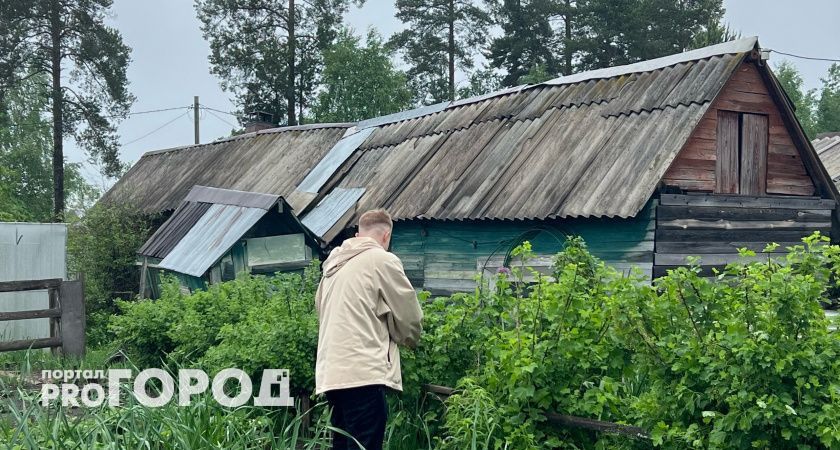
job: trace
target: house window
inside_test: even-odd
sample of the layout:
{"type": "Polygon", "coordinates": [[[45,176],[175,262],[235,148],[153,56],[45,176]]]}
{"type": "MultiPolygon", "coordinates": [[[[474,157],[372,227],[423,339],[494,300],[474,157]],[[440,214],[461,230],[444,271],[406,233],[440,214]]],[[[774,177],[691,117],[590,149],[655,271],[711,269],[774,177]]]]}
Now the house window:
{"type": "Polygon", "coordinates": [[[718,116],[716,152],[716,193],[751,195],[757,196],[766,194],[767,179],[768,119],[766,115],[725,111],[720,110],[718,116]]]}
{"type": "Polygon", "coordinates": [[[312,258],[312,252],[310,247],[306,245],[304,234],[290,234],[286,235],[247,239],[246,242],[248,266],[256,273],[273,272],[279,270],[294,269],[307,266],[312,258]]]}

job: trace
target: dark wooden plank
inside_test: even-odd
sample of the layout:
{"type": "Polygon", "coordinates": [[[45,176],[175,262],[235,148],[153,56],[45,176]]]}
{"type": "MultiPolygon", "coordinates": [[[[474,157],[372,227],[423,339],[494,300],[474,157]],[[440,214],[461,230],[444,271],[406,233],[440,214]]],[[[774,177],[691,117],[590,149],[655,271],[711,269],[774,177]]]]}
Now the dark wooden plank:
{"type": "Polygon", "coordinates": [[[675,266],[688,264],[688,258],[697,257],[700,259],[699,264],[711,266],[723,266],[729,263],[740,261],[744,262],[761,261],[767,261],[769,257],[775,260],[784,259],[784,254],[780,253],[759,253],[752,257],[740,257],[736,252],[725,253],[701,254],[697,255],[689,253],[656,253],[654,256],[654,264],[660,266],[675,266]]]}
{"type": "Polygon", "coordinates": [[[781,230],[657,230],[656,235],[657,245],[661,242],[695,242],[699,241],[718,242],[741,241],[750,241],[760,243],[800,241],[802,237],[810,235],[815,231],[819,231],[824,235],[829,236],[832,228],[824,228],[822,229],[809,229],[793,230],[789,229],[781,230]]]}
{"type": "Polygon", "coordinates": [[[768,119],[766,115],[752,114],[742,114],[742,138],[740,166],[740,193],[744,195],[762,195],[766,194],[767,178],[768,124],[768,119]]]}
{"type": "Polygon", "coordinates": [[[61,279],[55,278],[53,279],[25,280],[23,281],[12,281],[0,282],[0,292],[15,292],[50,289],[59,287],[62,281],[61,279]]]}
{"type": "Polygon", "coordinates": [[[664,206],[659,208],[657,215],[657,221],[677,219],[694,219],[703,220],[714,219],[737,220],[781,220],[810,221],[831,220],[832,209],[809,209],[803,210],[772,208],[737,208],[694,206],[664,206]]]}
{"type": "Polygon", "coordinates": [[[710,219],[706,220],[696,219],[683,219],[663,220],[658,222],[658,228],[664,230],[764,230],[779,230],[802,229],[811,228],[815,229],[830,228],[831,224],[830,218],[822,218],[822,220],[814,221],[778,220],[744,220],[710,219]]]}
{"type": "Polygon", "coordinates": [[[716,169],[715,173],[716,181],[716,192],[721,193],[739,193],[739,117],[738,113],[727,111],[718,111],[716,154],[716,169]]]}
{"type": "Polygon", "coordinates": [[[835,201],[830,199],[822,199],[815,197],[751,196],[712,194],[685,195],[681,194],[660,194],[660,205],[665,206],[678,205],[701,206],[728,207],[769,208],[808,209],[834,209],[836,205],[835,201]]]}
{"type": "MultiPolygon", "coordinates": [[[[766,247],[767,243],[759,242],[746,242],[742,241],[718,242],[699,241],[697,242],[657,242],[655,250],[659,253],[680,253],[696,255],[722,253],[737,252],[737,249],[744,248],[758,252],[760,252],[766,247]]],[[[790,242],[775,242],[780,245],[776,252],[786,252],[786,248],[795,245],[803,245],[802,241],[792,241],[790,242]]]]}
{"type": "Polygon", "coordinates": [[[29,349],[52,348],[61,346],[62,342],[60,337],[49,337],[51,338],[46,338],[26,340],[20,340],[4,342],[0,342],[0,352],[23,350],[29,349]]]}
{"type": "Polygon", "coordinates": [[[0,321],[8,321],[47,318],[56,318],[61,316],[61,312],[60,308],[52,308],[53,309],[19,311],[11,312],[0,312],[0,321]]]}

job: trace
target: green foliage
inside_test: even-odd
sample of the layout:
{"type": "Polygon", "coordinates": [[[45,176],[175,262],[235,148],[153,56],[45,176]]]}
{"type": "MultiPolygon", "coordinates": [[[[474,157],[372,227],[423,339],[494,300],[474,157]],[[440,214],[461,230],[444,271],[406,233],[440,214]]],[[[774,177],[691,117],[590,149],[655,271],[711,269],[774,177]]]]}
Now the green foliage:
{"type": "Polygon", "coordinates": [[[68,272],[83,274],[84,279],[88,337],[89,342],[94,345],[107,341],[106,324],[108,316],[118,311],[115,300],[132,298],[137,290],[139,277],[136,265],[136,252],[148,238],[151,232],[150,218],[139,213],[129,205],[121,205],[100,203],[87,211],[83,217],[71,223],[68,228],[67,253],[68,257],[68,272]]]}
{"type": "Polygon", "coordinates": [[[399,50],[408,66],[407,76],[418,103],[431,104],[447,100],[454,100],[456,92],[455,71],[459,69],[466,71],[473,68],[475,58],[486,40],[487,30],[490,25],[490,16],[481,3],[472,0],[440,2],[429,0],[397,0],[395,4],[397,18],[407,25],[405,30],[395,33],[388,42],[391,47],[399,50]]]}
{"type": "Polygon", "coordinates": [[[812,139],[815,137],[815,118],[817,101],[815,95],[815,90],[803,91],[803,80],[800,74],[794,65],[787,61],[782,61],[776,68],[775,74],[781,85],[787,94],[796,110],[796,116],[803,128],[807,136],[812,139]]]}
{"type": "Polygon", "coordinates": [[[539,65],[532,66],[525,75],[524,75],[518,80],[518,84],[538,84],[553,78],[551,74],[548,73],[545,66],[538,64],[539,65]]]}
{"type": "Polygon", "coordinates": [[[360,38],[354,35],[351,30],[344,29],[339,35],[335,44],[325,51],[322,77],[323,91],[319,93],[317,103],[312,110],[317,122],[352,122],[397,112],[409,108],[412,93],[407,89],[405,75],[394,68],[390,58],[390,52],[385,49],[380,35],[373,28],[368,31],[365,45],[361,45],[360,38]]]}
{"type": "MultiPolygon", "coordinates": [[[[30,79],[7,91],[0,102],[0,221],[15,221],[51,222],[53,216],[52,141],[49,121],[41,113],[49,107],[46,89],[43,85],[44,76],[30,79]]],[[[65,163],[65,201],[78,213],[86,209],[99,194],[97,189],[86,182],[80,172],[80,165],[76,163],[65,163]]]]}
{"type": "Polygon", "coordinates": [[[206,290],[199,290],[189,294],[183,293],[174,278],[164,282],[160,299],[119,303],[122,314],[113,316],[109,328],[133,362],[142,367],[158,366],[162,361],[183,364],[195,363],[213,372],[230,367],[238,367],[253,376],[259,376],[265,368],[284,368],[290,370],[291,386],[295,392],[311,392],[314,387],[314,367],[317,342],[317,319],[314,309],[314,293],[320,277],[317,266],[312,266],[302,274],[278,274],[274,277],[256,276],[244,276],[232,281],[210,285],[206,290]]]}
{"type": "MultiPolygon", "coordinates": [[[[527,243],[513,253],[525,263],[498,277],[494,292],[471,297],[435,300],[428,309],[424,338],[404,378],[446,385],[459,378],[462,395],[453,397],[444,415],[442,444],[468,449],[474,441],[492,441],[488,448],[637,448],[642,442],[551,427],[543,415],[548,411],[636,425],[651,432],[655,446],[666,448],[832,448],[840,446],[836,394],[840,382],[839,343],[819,305],[840,271],[840,247],[824,245],[826,239],[815,234],[780,261],[733,262],[714,281],[699,276],[699,267],[677,269],[652,285],[635,276],[624,277],[591,256],[582,242],[574,238],[558,256],[551,277],[526,269],[531,250],[527,243]],[[476,410],[484,411],[484,421],[475,421],[476,410]]],[[[744,257],[756,256],[745,249],[744,257]]]]}
{"type": "Polygon", "coordinates": [[[62,220],[65,210],[65,183],[63,143],[66,136],[70,136],[101,169],[105,176],[117,176],[122,169],[118,152],[119,148],[115,119],[124,118],[134,100],[128,90],[127,71],[130,49],[123,41],[120,32],[104,23],[113,0],[24,1],[5,1],[0,8],[0,75],[0,102],[7,92],[33,83],[36,87],[28,92],[39,108],[32,112],[39,117],[43,114],[51,116],[52,146],[51,160],[53,167],[53,219],[62,220]]]}
{"type": "MultiPolygon", "coordinates": [[[[489,58],[493,67],[502,69],[507,73],[502,79],[503,86],[513,86],[534,67],[541,66],[548,74],[556,74],[560,70],[555,45],[557,37],[551,23],[558,2],[504,0],[500,3],[496,2],[493,7],[494,19],[502,26],[503,33],[491,41],[489,49],[489,58]]],[[[572,51],[570,45],[568,50],[572,51]]]]}
{"type": "Polygon", "coordinates": [[[840,131],[840,64],[834,63],[829,69],[827,77],[822,79],[823,85],[817,107],[817,122],[816,127],[818,133],[840,131]]]}
{"type": "MultiPolygon", "coordinates": [[[[513,267],[499,272],[489,289],[432,300],[421,294],[425,317],[423,338],[416,350],[403,352],[404,390],[391,430],[406,433],[389,441],[450,448],[649,448],[649,442],[549,425],[545,413],[552,412],[634,425],[650,432],[653,446],[672,449],[705,448],[840,448],[840,411],[836,393],[840,385],[840,343],[819,305],[840,279],[840,247],[827,245],[826,238],[815,234],[784,256],[743,251],[744,261],[731,264],[713,279],[701,277],[699,267],[677,268],[651,285],[639,274],[624,276],[591,255],[581,239],[573,237],[555,258],[552,272],[545,274],[527,268],[533,251],[527,242],[512,252],[513,267]],[[423,382],[457,387],[440,410],[420,390],[423,382]]],[[[318,324],[311,304],[319,273],[311,268],[302,276],[246,277],[189,295],[182,295],[174,283],[168,283],[160,300],[124,304],[124,316],[115,316],[112,326],[129,355],[148,365],[158,358],[211,368],[240,367],[255,376],[262,368],[291,368],[293,388],[298,392],[311,391],[318,324]]]]}

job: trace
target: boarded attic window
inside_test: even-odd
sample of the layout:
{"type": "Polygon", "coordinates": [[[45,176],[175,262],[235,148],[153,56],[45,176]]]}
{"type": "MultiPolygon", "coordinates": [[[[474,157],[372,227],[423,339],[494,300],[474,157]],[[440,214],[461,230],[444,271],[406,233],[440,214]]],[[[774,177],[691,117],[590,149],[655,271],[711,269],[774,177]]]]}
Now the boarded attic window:
{"type": "Polygon", "coordinates": [[[718,114],[716,152],[716,193],[737,194],[757,196],[766,194],[767,177],[768,127],[768,119],[766,115],[726,111],[720,110],[718,114]]]}

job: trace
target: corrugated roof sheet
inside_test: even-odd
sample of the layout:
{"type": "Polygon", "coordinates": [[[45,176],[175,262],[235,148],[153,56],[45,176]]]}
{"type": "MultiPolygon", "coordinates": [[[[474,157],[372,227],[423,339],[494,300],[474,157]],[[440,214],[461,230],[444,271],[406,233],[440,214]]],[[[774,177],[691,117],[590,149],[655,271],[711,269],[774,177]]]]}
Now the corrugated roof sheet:
{"type": "Polygon", "coordinates": [[[344,137],[335,144],[329,151],[307,175],[297,188],[300,192],[317,193],[326,182],[332,177],[334,173],[353,153],[369,136],[373,132],[374,128],[366,128],[344,137]]]}
{"type": "Polygon", "coordinates": [[[213,204],[189,230],[159,264],[161,268],[193,276],[200,277],[230,249],[238,240],[266,214],[265,209],[219,204],[213,204]]]}
{"type": "MultiPolygon", "coordinates": [[[[366,189],[362,188],[349,189],[336,188],[321,200],[318,205],[303,217],[301,221],[305,226],[315,234],[319,236],[325,236],[334,225],[353,207],[364,193],[366,189]]],[[[328,241],[332,237],[326,237],[328,241]]]]}
{"type": "Polygon", "coordinates": [[[146,153],[111,189],[103,198],[103,202],[117,202],[132,205],[144,212],[153,213],[175,209],[194,185],[199,185],[278,195],[287,198],[306,175],[323,157],[343,135],[350,124],[329,124],[318,127],[311,125],[300,127],[265,130],[212,143],[146,153]]]}
{"type": "Polygon", "coordinates": [[[199,186],[194,186],[173,214],[155,232],[138,251],[139,255],[160,259],[166,258],[170,253],[186,236],[206,214],[213,204],[218,204],[261,209],[267,211],[283,200],[279,196],[199,186]]]}
{"type": "Polygon", "coordinates": [[[825,133],[820,135],[812,141],[813,145],[828,173],[832,180],[836,184],[840,183],[840,133],[825,133]]]}

